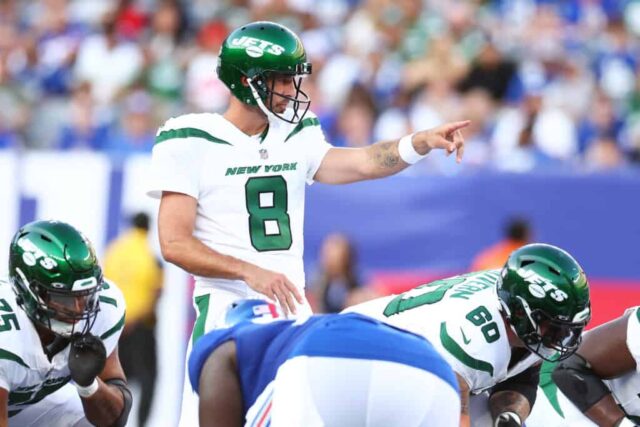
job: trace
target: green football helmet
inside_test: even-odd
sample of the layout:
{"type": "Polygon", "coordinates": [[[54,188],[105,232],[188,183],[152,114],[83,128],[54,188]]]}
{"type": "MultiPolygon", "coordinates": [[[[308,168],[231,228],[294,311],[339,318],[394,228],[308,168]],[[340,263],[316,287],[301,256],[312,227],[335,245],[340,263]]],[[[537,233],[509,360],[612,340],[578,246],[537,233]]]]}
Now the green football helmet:
{"type": "Polygon", "coordinates": [[[497,286],[498,296],[510,326],[516,335],[523,341],[527,348],[545,360],[561,360],[567,358],[576,351],[581,341],[581,334],[591,317],[588,281],[583,270],[574,258],[562,249],[547,244],[529,244],[513,252],[502,270],[497,286]]]}
{"type": "Polygon", "coordinates": [[[276,23],[265,21],[260,21],[247,24],[231,32],[222,44],[219,55],[217,72],[220,79],[237,99],[246,104],[259,107],[268,117],[272,115],[290,123],[297,123],[302,120],[310,105],[309,97],[301,90],[302,77],[311,73],[311,64],[306,61],[306,54],[300,38],[289,29],[276,23]],[[294,97],[274,92],[275,75],[293,76],[296,92],[294,97]],[[288,100],[293,108],[286,113],[281,114],[273,110],[274,95],[288,100]]]}
{"type": "Polygon", "coordinates": [[[99,308],[98,294],[103,282],[102,272],[92,245],[78,230],[66,223],[54,221],[37,221],[28,224],[19,229],[11,241],[9,259],[9,277],[19,305],[33,322],[40,324],[57,335],[68,338],[76,333],[84,334],[89,332],[95,321],[99,308]]]}

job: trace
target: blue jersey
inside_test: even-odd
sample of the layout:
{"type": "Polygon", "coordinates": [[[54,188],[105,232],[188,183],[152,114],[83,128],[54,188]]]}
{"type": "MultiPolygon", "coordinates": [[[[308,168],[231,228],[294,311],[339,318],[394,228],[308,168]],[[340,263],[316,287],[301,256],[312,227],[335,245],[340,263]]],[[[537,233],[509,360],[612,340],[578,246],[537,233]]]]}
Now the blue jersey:
{"type": "Polygon", "coordinates": [[[193,389],[198,393],[200,373],[209,355],[222,344],[233,339],[236,344],[237,365],[243,397],[244,413],[250,408],[267,385],[274,380],[277,370],[286,360],[299,356],[333,357],[387,361],[401,363],[431,372],[448,382],[454,389],[458,391],[456,378],[449,366],[428,341],[421,337],[392,327],[371,318],[354,313],[313,316],[304,321],[276,321],[268,324],[240,323],[229,329],[214,330],[203,336],[196,342],[189,359],[189,376],[193,389]]]}

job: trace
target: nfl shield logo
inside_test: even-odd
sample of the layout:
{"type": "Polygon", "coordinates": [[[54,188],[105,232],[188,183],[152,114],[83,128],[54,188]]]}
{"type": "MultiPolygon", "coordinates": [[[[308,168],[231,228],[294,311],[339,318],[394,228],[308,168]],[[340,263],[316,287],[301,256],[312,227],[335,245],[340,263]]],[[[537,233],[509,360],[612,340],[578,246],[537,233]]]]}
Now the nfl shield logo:
{"type": "Polygon", "coordinates": [[[259,150],[260,158],[263,159],[268,159],[268,153],[266,149],[261,149],[259,150]]]}

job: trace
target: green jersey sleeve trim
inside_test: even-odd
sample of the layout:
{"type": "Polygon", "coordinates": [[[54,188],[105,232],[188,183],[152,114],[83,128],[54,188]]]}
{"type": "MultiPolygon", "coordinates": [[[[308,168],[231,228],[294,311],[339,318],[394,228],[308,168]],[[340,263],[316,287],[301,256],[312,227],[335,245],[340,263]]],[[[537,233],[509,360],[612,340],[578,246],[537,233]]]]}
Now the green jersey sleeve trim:
{"type": "Polygon", "coordinates": [[[108,330],[100,336],[100,340],[104,340],[108,338],[117,332],[124,327],[126,314],[124,314],[121,318],[112,328],[108,330]]]}
{"type": "Polygon", "coordinates": [[[198,309],[198,315],[194,325],[192,336],[192,345],[195,344],[196,340],[202,336],[205,331],[204,331],[208,313],[210,298],[210,294],[205,294],[195,298],[195,303],[198,309]]]}
{"type": "Polygon", "coordinates": [[[467,353],[465,351],[448,333],[446,326],[446,322],[442,322],[440,328],[440,339],[444,348],[452,355],[464,364],[473,369],[488,372],[492,377],[494,369],[491,363],[482,360],[476,359],[467,353]]]}
{"type": "Polygon", "coordinates": [[[117,301],[113,298],[105,296],[100,296],[99,298],[99,302],[114,305],[112,306],[117,307],[117,301]]]}
{"type": "Polygon", "coordinates": [[[232,145],[232,144],[222,139],[216,137],[200,129],[194,128],[181,128],[179,129],[174,129],[163,131],[156,136],[155,143],[157,144],[167,140],[173,139],[195,137],[204,139],[214,143],[232,145]]]}
{"type": "Polygon", "coordinates": [[[558,362],[554,362],[545,361],[542,364],[539,376],[539,385],[554,410],[564,419],[564,414],[559,403],[558,396],[558,390],[557,386],[552,379],[552,374],[558,362]]]}
{"type": "Polygon", "coordinates": [[[319,126],[320,124],[319,119],[314,117],[315,118],[306,118],[304,119],[300,122],[298,124],[285,139],[285,143],[287,141],[298,133],[306,127],[315,126],[319,126]]]}
{"type": "Polygon", "coordinates": [[[0,349],[0,359],[10,360],[11,361],[15,362],[24,367],[29,368],[30,368],[23,360],[22,358],[15,354],[9,351],[2,349],[0,349]]]}

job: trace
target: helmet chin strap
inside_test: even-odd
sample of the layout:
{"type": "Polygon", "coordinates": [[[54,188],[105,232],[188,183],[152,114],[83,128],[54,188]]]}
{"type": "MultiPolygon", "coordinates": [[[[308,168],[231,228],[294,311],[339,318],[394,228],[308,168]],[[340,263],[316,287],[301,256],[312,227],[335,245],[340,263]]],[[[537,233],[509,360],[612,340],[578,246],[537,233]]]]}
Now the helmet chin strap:
{"type": "Polygon", "coordinates": [[[500,298],[500,305],[503,312],[507,319],[507,324],[509,328],[513,333],[516,337],[520,338],[515,328],[512,324],[510,320],[511,318],[511,313],[507,305],[500,298]]]}
{"type": "Polygon", "coordinates": [[[70,340],[66,337],[61,337],[63,336],[56,335],[53,341],[48,345],[47,345],[44,350],[50,362],[55,355],[61,351],[68,345],[70,340]]]}
{"type": "Polygon", "coordinates": [[[535,328],[538,333],[539,331],[539,327],[538,323],[534,320],[531,314],[532,312],[529,306],[529,305],[525,299],[519,296],[517,296],[521,303],[527,316],[527,317],[531,323],[535,328]]]}
{"type": "MultiPolygon", "coordinates": [[[[515,327],[511,321],[511,313],[508,307],[504,301],[500,300],[500,304],[503,312],[507,318],[507,323],[509,328],[513,333],[517,337],[529,348],[525,341],[525,338],[521,337],[515,327]]],[[[535,331],[539,333],[539,326],[534,320],[531,315],[531,311],[529,306],[526,301],[522,297],[517,297],[522,304],[528,319],[535,328],[535,331]]]]}
{"type": "Polygon", "coordinates": [[[247,78],[247,82],[250,89],[253,97],[256,102],[261,110],[267,117],[269,121],[271,121],[277,118],[264,104],[260,96],[259,95],[257,90],[253,83],[253,79],[248,77],[247,78]]]}

